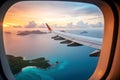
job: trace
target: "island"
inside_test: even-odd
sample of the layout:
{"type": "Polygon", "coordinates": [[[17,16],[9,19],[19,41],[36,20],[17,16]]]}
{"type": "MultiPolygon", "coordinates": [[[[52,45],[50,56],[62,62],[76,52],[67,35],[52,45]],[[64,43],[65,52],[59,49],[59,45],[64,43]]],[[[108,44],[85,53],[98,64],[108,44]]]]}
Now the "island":
{"type": "Polygon", "coordinates": [[[48,32],[39,31],[41,30],[35,30],[29,31],[25,30],[27,31],[19,31],[18,30],[17,35],[23,35],[36,34],[46,34],[48,32]]]}
{"type": "Polygon", "coordinates": [[[83,34],[88,33],[87,31],[83,31],[79,34],[83,34]]]}
{"type": "Polygon", "coordinates": [[[11,34],[11,32],[5,31],[7,32],[3,32],[6,34],[11,34]]]}
{"type": "MultiPolygon", "coordinates": [[[[22,69],[23,68],[29,66],[35,66],[42,69],[47,69],[52,66],[51,65],[51,63],[50,65],[49,60],[47,60],[43,57],[38,58],[36,59],[28,60],[24,60],[23,57],[19,56],[21,57],[16,57],[12,55],[7,55],[8,60],[12,73],[15,74],[19,73],[22,69]]],[[[58,62],[57,61],[57,63],[58,63],[58,62]]]]}

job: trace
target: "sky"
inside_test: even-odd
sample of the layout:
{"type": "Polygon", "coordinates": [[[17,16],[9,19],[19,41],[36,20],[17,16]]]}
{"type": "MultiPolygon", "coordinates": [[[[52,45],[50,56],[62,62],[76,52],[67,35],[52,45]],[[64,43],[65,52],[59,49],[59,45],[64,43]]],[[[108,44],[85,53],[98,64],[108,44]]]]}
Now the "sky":
{"type": "Polygon", "coordinates": [[[25,29],[45,28],[45,27],[44,23],[48,23],[53,28],[103,28],[104,22],[103,15],[99,8],[96,6],[92,4],[76,2],[71,2],[49,1],[23,1],[21,2],[15,3],[14,5],[9,8],[5,16],[3,24],[4,30],[21,29],[25,29]]]}

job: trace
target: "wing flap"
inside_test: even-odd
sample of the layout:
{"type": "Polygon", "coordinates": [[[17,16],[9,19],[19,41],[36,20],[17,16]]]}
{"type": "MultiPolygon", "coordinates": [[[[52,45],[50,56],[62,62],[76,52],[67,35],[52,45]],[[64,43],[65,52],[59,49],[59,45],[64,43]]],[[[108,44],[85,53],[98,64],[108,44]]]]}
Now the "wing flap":
{"type": "Polygon", "coordinates": [[[73,47],[77,46],[81,46],[83,45],[75,42],[73,42],[67,45],[68,46],[73,47]]]}
{"type": "Polygon", "coordinates": [[[99,57],[100,53],[100,50],[96,50],[92,52],[92,54],[91,52],[89,56],[92,57],[99,57]]]}
{"type": "Polygon", "coordinates": [[[73,42],[69,40],[68,40],[66,40],[59,43],[64,44],[68,44],[73,42]]]}

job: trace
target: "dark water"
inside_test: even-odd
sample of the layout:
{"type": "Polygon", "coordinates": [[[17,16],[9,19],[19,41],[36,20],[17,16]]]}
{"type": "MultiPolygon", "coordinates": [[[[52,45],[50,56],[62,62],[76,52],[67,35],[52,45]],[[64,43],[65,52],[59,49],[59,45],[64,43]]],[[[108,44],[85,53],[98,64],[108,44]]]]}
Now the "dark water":
{"type": "MultiPolygon", "coordinates": [[[[56,63],[54,62],[59,61],[60,63],[48,69],[44,70],[31,66],[29,66],[23,69],[22,70],[21,72],[15,75],[16,80],[88,80],[88,79],[94,71],[95,68],[97,64],[98,58],[99,57],[89,57],[89,54],[96,49],[89,47],[85,46],[73,47],[67,47],[66,44],[60,44],[60,41],[56,41],[50,38],[53,36],[55,36],[55,34],[50,33],[48,34],[37,34],[35,35],[33,34],[25,36],[19,36],[15,34],[6,34],[5,33],[4,38],[6,53],[9,54],[17,56],[22,56],[26,59],[33,59],[41,57],[44,57],[49,60],[51,64],[56,63]]],[[[90,31],[89,29],[89,31],[81,33],[81,31],[67,31],[73,33],[80,35],[90,36],[97,37],[101,38],[103,35],[103,31],[99,30],[90,31]]]]}

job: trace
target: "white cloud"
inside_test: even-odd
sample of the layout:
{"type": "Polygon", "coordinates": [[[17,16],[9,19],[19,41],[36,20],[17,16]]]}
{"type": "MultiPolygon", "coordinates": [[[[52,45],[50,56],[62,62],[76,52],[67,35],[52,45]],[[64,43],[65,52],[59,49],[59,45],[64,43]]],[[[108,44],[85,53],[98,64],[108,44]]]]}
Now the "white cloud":
{"type": "Polygon", "coordinates": [[[37,25],[35,21],[31,21],[28,23],[29,24],[24,27],[26,28],[35,28],[37,25]]]}

